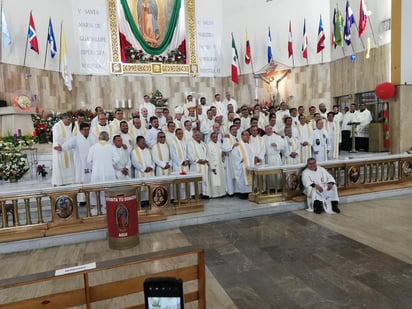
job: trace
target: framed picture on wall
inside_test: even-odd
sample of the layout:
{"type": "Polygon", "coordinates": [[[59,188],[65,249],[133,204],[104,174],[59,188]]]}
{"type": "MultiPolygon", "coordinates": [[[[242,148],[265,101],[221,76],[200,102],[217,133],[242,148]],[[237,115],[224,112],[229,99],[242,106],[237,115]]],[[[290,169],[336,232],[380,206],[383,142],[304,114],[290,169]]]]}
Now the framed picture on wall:
{"type": "Polygon", "coordinates": [[[197,58],[196,35],[195,0],[108,0],[109,23],[111,47],[111,70],[112,74],[134,73],[139,74],[177,74],[196,75],[198,64],[197,58]]]}

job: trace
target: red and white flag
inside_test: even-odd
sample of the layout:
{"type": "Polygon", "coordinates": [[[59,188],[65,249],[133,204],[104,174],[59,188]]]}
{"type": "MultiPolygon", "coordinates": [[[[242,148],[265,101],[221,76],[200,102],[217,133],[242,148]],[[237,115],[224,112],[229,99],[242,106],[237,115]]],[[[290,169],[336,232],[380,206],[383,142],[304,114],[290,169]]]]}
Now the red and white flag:
{"type": "Polygon", "coordinates": [[[306,21],[304,20],[303,34],[303,38],[302,51],[303,58],[307,59],[308,57],[308,53],[307,49],[308,45],[308,38],[306,30],[306,21]]]}
{"type": "Polygon", "coordinates": [[[232,55],[231,74],[231,78],[234,83],[238,84],[238,55],[236,47],[234,38],[232,32],[232,55]]]}
{"type": "Polygon", "coordinates": [[[38,42],[37,37],[34,21],[32,14],[32,12],[30,12],[29,26],[28,29],[28,41],[32,50],[38,54],[39,54],[38,42]]]}
{"type": "Polygon", "coordinates": [[[292,36],[291,21],[289,21],[289,29],[288,46],[288,55],[289,59],[293,54],[293,51],[292,36]]]}
{"type": "Polygon", "coordinates": [[[360,9],[359,26],[359,37],[361,37],[365,31],[367,26],[368,20],[368,16],[372,13],[369,11],[367,11],[367,6],[366,8],[365,0],[361,0],[360,3],[360,9]]]}
{"type": "Polygon", "coordinates": [[[322,18],[320,14],[320,19],[319,23],[318,34],[317,53],[320,53],[325,47],[324,43],[325,41],[325,34],[324,32],[322,18]]]}

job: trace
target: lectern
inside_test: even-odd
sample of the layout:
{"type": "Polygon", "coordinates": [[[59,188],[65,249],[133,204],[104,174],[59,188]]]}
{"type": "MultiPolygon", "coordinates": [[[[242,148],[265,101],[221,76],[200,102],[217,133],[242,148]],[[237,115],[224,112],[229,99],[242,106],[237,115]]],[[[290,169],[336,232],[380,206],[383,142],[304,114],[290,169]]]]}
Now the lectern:
{"type": "Polygon", "coordinates": [[[357,152],[356,147],[356,126],[360,124],[360,122],[350,122],[347,124],[351,126],[351,134],[352,150],[351,148],[350,153],[355,153],[357,152]]]}

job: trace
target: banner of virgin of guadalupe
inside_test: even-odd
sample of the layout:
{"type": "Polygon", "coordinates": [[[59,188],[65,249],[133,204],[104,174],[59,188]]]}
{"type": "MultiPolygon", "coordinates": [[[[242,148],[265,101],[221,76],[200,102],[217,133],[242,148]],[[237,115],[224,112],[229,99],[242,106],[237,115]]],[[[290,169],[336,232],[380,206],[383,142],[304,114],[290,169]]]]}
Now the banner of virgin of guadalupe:
{"type": "Polygon", "coordinates": [[[170,51],[178,49],[181,45],[185,43],[186,30],[185,23],[185,12],[183,4],[184,0],[119,0],[120,2],[118,17],[119,22],[120,40],[122,50],[126,47],[131,46],[137,49],[142,49],[146,53],[150,55],[165,55],[170,51]]]}

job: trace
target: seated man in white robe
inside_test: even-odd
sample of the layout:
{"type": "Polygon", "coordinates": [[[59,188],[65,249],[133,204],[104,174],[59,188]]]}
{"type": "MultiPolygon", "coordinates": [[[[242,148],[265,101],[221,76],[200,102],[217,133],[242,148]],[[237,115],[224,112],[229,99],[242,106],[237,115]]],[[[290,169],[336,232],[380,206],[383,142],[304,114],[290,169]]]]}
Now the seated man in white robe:
{"type": "Polygon", "coordinates": [[[119,180],[126,180],[131,178],[131,168],[130,153],[128,149],[124,147],[124,142],[121,135],[120,134],[116,134],[113,138],[113,144],[115,147],[117,152],[118,152],[120,160],[119,161],[118,167],[116,169],[116,178],[119,180]]]}
{"type": "Polygon", "coordinates": [[[254,166],[255,162],[255,156],[251,146],[249,143],[249,131],[243,131],[241,136],[242,140],[239,142],[237,147],[233,148],[232,152],[233,160],[233,165],[240,195],[239,197],[242,199],[247,199],[249,194],[252,190],[252,173],[248,171],[248,168],[254,166]]]}
{"type": "Polygon", "coordinates": [[[324,211],[329,214],[340,213],[340,210],[338,206],[339,199],[335,180],[331,174],[327,170],[320,166],[317,166],[316,158],[309,158],[307,161],[307,166],[302,173],[302,183],[304,187],[304,193],[307,197],[308,209],[306,210],[319,214],[324,211]]]}
{"type": "Polygon", "coordinates": [[[218,142],[218,133],[215,132],[211,133],[210,141],[207,145],[207,159],[209,166],[209,196],[212,198],[221,197],[226,195],[226,189],[225,182],[226,184],[225,170],[223,165],[221,144],[220,139],[218,142]]]}

